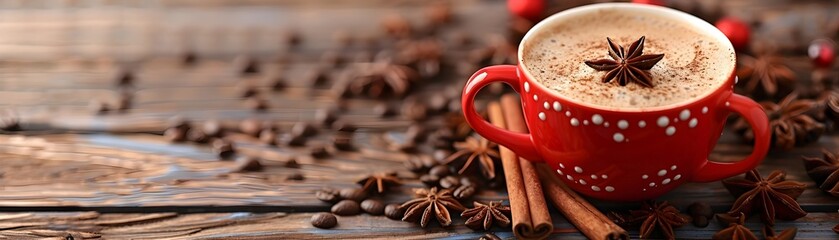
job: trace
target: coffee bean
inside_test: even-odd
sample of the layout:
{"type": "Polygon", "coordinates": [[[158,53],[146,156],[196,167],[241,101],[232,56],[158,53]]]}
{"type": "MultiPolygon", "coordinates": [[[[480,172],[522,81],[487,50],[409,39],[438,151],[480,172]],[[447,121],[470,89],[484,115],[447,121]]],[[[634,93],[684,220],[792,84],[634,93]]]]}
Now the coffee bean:
{"type": "Polygon", "coordinates": [[[88,105],[88,109],[93,113],[101,115],[105,114],[111,111],[110,106],[106,103],[102,101],[98,100],[91,100],[88,105]]]}
{"type": "Polygon", "coordinates": [[[173,142],[182,142],[187,139],[186,138],[186,131],[188,130],[181,128],[169,128],[165,130],[164,135],[164,136],[168,141],[173,142]]]}
{"type": "Polygon", "coordinates": [[[258,90],[254,87],[247,87],[240,93],[240,97],[244,99],[255,97],[259,94],[258,90]]]}
{"type": "Polygon", "coordinates": [[[288,140],[285,140],[286,145],[291,146],[304,146],[306,143],[306,137],[289,135],[284,138],[288,140]]]}
{"type": "Polygon", "coordinates": [[[210,139],[210,137],[205,134],[201,129],[195,128],[191,128],[187,131],[186,135],[186,139],[191,142],[198,143],[207,143],[210,139]]]}
{"type": "Polygon", "coordinates": [[[492,233],[487,233],[485,234],[478,239],[480,240],[502,240],[501,238],[496,235],[492,233]]]}
{"type": "Polygon", "coordinates": [[[255,58],[248,56],[238,56],[234,61],[234,66],[236,66],[238,72],[243,76],[253,75],[260,72],[259,62],[255,58]]]}
{"type": "Polygon", "coordinates": [[[277,139],[279,135],[275,130],[271,129],[263,129],[259,134],[259,138],[260,142],[261,142],[268,145],[274,145],[277,143],[277,139]]]}
{"type": "Polygon", "coordinates": [[[263,111],[268,110],[269,106],[268,102],[264,99],[260,97],[256,96],[252,96],[254,97],[250,97],[245,100],[245,106],[250,109],[257,111],[263,111]]]}
{"type": "Polygon", "coordinates": [[[332,228],[336,226],[337,224],[337,219],[333,214],[329,213],[317,213],[312,216],[311,221],[312,226],[319,228],[326,229],[332,228]]]}
{"type": "Polygon", "coordinates": [[[190,127],[190,123],[184,117],[176,115],[167,120],[167,128],[180,128],[186,130],[190,127]]]}
{"type": "Polygon", "coordinates": [[[405,143],[397,146],[397,150],[404,153],[414,153],[418,152],[418,147],[416,144],[412,143],[405,143]]]}
{"type": "Polygon", "coordinates": [[[460,186],[460,178],[455,176],[448,176],[441,178],[439,184],[442,188],[448,189],[452,189],[457,187],[460,186]]]}
{"type": "Polygon", "coordinates": [[[331,212],[340,216],[351,216],[359,214],[361,209],[360,208],[359,203],[353,200],[342,200],[332,206],[331,211],[331,212]]]}
{"type": "Polygon", "coordinates": [[[315,192],[315,196],[317,199],[325,202],[334,203],[338,202],[341,199],[337,191],[328,188],[324,188],[315,192]]]}
{"type": "Polygon", "coordinates": [[[461,185],[454,190],[453,195],[456,198],[460,200],[465,199],[467,199],[471,197],[477,192],[477,188],[475,186],[471,185],[461,185]]]}
{"type": "Polygon", "coordinates": [[[202,132],[208,136],[209,137],[217,137],[221,136],[222,130],[223,130],[220,122],[215,120],[208,120],[210,121],[205,121],[203,125],[202,126],[202,132]]]}
{"type": "Polygon", "coordinates": [[[424,167],[419,157],[412,157],[410,158],[404,162],[405,167],[410,171],[417,173],[418,173],[428,169],[424,167]]]}
{"type": "Polygon", "coordinates": [[[116,86],[129,86],[133,85],[134,79],[135,81],[134,75],[132,70],[128,69],[121,69],[116,78],[116,86]]]}
{"type": "Polygon", "coordinates": [[[311,156],[315,158],[325,158],[329,156],[330,154],[324,146],[313,146],[309,148],[310,153],[310,157],[311,156]]]}
{"type": "Polygon", "coordinates": [[[231,172],[241,172],[258,171],[262,170],[263,166],[257,158],[246,156],[239,156],[235,161],[236,165],[232,168],[231,172]]]}
{"type": "Polygon", "coordinates": [[[400,220],[403,218],[404,210],[400,208],[400,204],[389,204],[385,206],[384,211],[384,215],[388,218],[394,220],[400,220]]]}
{"type": "Polygon", "coordinates": [[[273,78],[271,86],[273,91],[281,91],[287,88],[288,86],[287,80],[283,77],[281,76],[277,76],[273,78]]]}
{"type": "Polygon", "coordinates": [[[316,68],[311,70],[304,76],[306,76],[305,80],[311,84],[309,85],[316,87],[323,86],[330,81],[330,77],[326,69],[316,68]]]}
{"type": "Polygon", "coordinates": [[[295,30],[287,30],[283,35],[283,42],[289,46],[293,47],[298,45],[303,42],[302,41],[302,37],[300,33],[295,30]]]}
{"type": "Polygon", "coordinates": [[[429,170],[429,174],[432,175],[442,178],[443,177],[445,177],[451,174],[451,172],[449,166],[445,165],[440,165],[433,167],[429,170]]]}
{"type": "Polygon", "coordinates": [[[321,108],[316,111],[315,116],[316,121],[320,123],[325,126],[331,126],[338,118],[339,111],[335,108],[321,108]]]}
{"type": "Polygon", "coordinates": [[[291,130],[291,134],[295,136],[308,137],[315,135],[317,133],[317,129],[315,127],[308,123],[304,122],[298,122],[293,125],[293,126],[291,130]]]}
{"type": "Polygon", "coordinates": [[[285,168],[286,167],[289,168],[299,168],[300,166],[296,159],[292,158],[288,160],[284,163],[285,168]]]}
{"type": "Polygon", "coordinates": [[[707,227],[709,223],[709,219],[713,218],[714,213],[711,207],[708,203],[704,202],[695,202],[688,206],[688,214],[692,217],[694,225],[702,228],[707,227]]]}
{"type": "Polygon", "coordinates": [[[474,179],[471,177],[469,177],[461,176],[460,181],[461,186],[476,186],[479,182],[474,179]]]}
{"type": "Polygon", "coordinates": [[[352,133],[344,133],[338,132],[333,138],[333,146],[337,149],[341,151],[353,151],[356,149],[355,148],[352,143],[352,133]]]}
{"type": "Polygon", "coordinates": [[[360,205],[362,209],[366,212],[371,215],[381,215],[384,213],[385,205],[382,201],[374,199],[368,199],[363,201],[362,201],[360,205]]]}
{"type": "Polygon", "coordinates": [[[374,113],[378,116],[382,118],[388,118],[394,116],[396,113],[389,103],[385,102],[380,102],[375,105],[373,109],[374,113]]]}
{"type": "Polygon", "coordinates": [[[299,173],[293,173],[285,178],[287,179],[285,180],[300,181],[301,181],[305,179],[305,176],[303,174],[299,173]]]}
{"type": "Polygon", "coordinates": [[[198,58],[195,52],[190,50],[185,52],[182,57],[182,65],[186,67],[194,66],[197,63],[198,59],[198,58]]]}
{"type": "Polygon", "coordinates": [[[367,197],[367,193],[361,189],[357,188],[345,188],[340,190],[339,191],[339,196],[343,199],[347,199],[357,201],[362,201],[367,197]]]}
{"type": "Polygon", "coordinates": [[[225,160],[229,159],[235,154],[235,150],[233,146],[232,142],[222,139],[217,139],[212,142],[212,149],[214,153],[218,155],[220,159],[225,160]]]}
{"type": "Polygon", "coordinates": [[[256,137],[258,136],[262,128],[262,124],[260,120],[252,118],[247,119],[243,120],[239,123],[239,130],[243,133],[251,136],[256,137]]]}
{"type": "Polygon", "coordinates": [[[440,178],[440,177],[434,175],[428,174],[427,174],[419,177],[419,180],[425,185],[429,187],[431,187],[438,186],[440,178]]]}
{"type": "Polygon", "coordinates": [[[704,202],[695,202],[688,206],[688,213],[692,216],[702,216],[709,217],[707,218],[713,217],[714,213],[711,207],[708,203],[704,202]]]}
{"type": "Polygon", "coordinates": [[[348,121],[343,119],[339,119],[334,122],[331,126],[333,130],[343,132],[351,133],[356,131],[357,129],[353,124],[348,121]]]}

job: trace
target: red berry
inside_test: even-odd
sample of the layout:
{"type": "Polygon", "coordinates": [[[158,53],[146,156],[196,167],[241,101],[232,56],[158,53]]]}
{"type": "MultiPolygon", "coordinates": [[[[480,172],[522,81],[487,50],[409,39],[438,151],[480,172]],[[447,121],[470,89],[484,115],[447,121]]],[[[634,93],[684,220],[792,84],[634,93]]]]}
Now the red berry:
{"type": "Polygon", "coordinates": [[[812,41],[808,48],[808,54],[812,61],[814,66],[818,68],[828,68],[832,66],[835,58],[835,50],[836,50],[834,42],[828,39],[819,39],[812,41]]]}
{"type": "Polygon", "coordinates": [[[539,21],[542,16],[544,12],[545,6],[545,0],[508,0],[507,3],[508,9],[512,14],[535,22],[539,21]]]}
{"type": "Polygon", "coordinates": [[[740,20],[736,18],[730,17],[726,17],[717,21],[715,25],[730,41],[736,50],[743,50],[748,45],[750,38],[750,29],[748,25],[740,20]]]}
{"type": "Polygon", "coordinates": [[[644,4],[655,5],[660,6],[664,6],[665,4],[663,0],[634,0],[630,1],[633,3],[644,4]]]}

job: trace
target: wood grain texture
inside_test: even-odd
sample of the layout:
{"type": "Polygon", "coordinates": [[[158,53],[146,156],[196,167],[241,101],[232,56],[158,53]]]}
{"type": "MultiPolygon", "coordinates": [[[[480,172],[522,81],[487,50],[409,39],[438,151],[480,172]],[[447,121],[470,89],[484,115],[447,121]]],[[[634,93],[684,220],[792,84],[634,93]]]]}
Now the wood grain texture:
{"type": "MultiPolygon", "coordinates": [[[[400,116],[381,120],[373,112],[374,100],[337,100],[329,87],[313,88],[305,76],[318,66],[321,53],[336,49],[332,34],[340,28],[360,38],[381,34],[380,19],[388,14],[401,14],[421,25],[424,1],[332,1],[325,5],[306,0],[266,1],[207,1],[187,0],[165,1],[55,1],[2,2],[0,11],[0,118],[10,110],[21,119],[24,131],[0,136],[0,210],[10,212],[0,215],[0,238],[14,239],[63,237],[121,239],[218,239],[337,238],[474,239],[483,234],[466,229],[458,218],[454,227],[422,229],[412,224],[370,216],[340,217],[337,229],[319,230],[308,225],[312,213],[328,210],[329,205],[315,199],[313,192],[323,187],[350,187],[365,174],[396,169],[406,182],[399,191],[383,198],[390,204],[409,199],[411,188],[422,186],[411,172],[404,171],[403,162],[413,156],[393,151],[388,139],[402,137],[411,121],[400,116]],[[271,119],[286,132],[295,121],[313,121],[316,109],[343,105],[348,106],[342,117],[362,127],[353,137],[361,151],[342,152],[332,149],[332,158],[312,159],[303,148],[265,146],[250,138],[232,137],[242,154],[259,157],[266,168],[259,172],[229,173],[235,163],[217,160],[206,145],[168,143],[160,136],[168,119],[176,114],[197,122],[215,118],[232,127],[245,118],[271,119]],[[87,107],[90,100],[116,101],[114,79],[120,68],[136,66],[135,105],[129,112],[95,115],[87,107]],[[261,59],[263,74],[247,78],[236,74],[233,58],[245,54],[261,59]],[[248,86],[254,86],[268,99],[270,107],[266,112],[247,110],[239,95],[248,86]],[[199,53],[200,63],[192,68],[182,68],[176,56],[189,47],[199,53]],[[293,50],[282,42],[285,31],[296,30],[304,37],[303,45],[293,50]],[[273,76],[286,76],[290,88],[281,92],[269,91],[273,76]],[[286,168],[282,164],[292,157],[302,164],[300,168],[286,168]],[[307,178],[299,182],[285,179],[298,172],[307,178]],[[288,58],[288,62],[278,64],[277,58],[288,58]]],[[[799,37],[784,31],[755,31],[755,38],[777,39],[801,85],[808,85],[811,67],[802,48],[812,39],[823,35],[829,20],[839,17],[839,5],[829,1],[715,1],[701,2],[706,5],[720,4],[723,12],[749,20],[763,20],[764,29],[800,29],[799,37]]],[[[441,32],[446,52],[444,77],[420,87],[421,97],[459,90],[473,69],[462,64],[470,52],[506,32],[505,1],[452,1],[458,27],[441,32]],[[452,43],[457,32],[463,31],[477,42],[463,47],[452,43]]],[[[806,175],[799,156],[819,156],[821,147],[839,152],[839,135],[826,135],[817,142],[789,151],[772,151],[759,169],[763,174],[779,168],[788,172],[788,178],[809,184],[798,202],[811,214],[795,222],[779,222],[776,228],[799,227],[799,239],[836,238],[829,228],[839,222],[839,200],[818,190],[806,175]]],[[[662,197],[682,209],[696,200],[710,203],[716,212],[726,211],[734,200],[719,182],[687,184],[662,197]]],[[[710,159],[732,162],[747,155],[751,148],[730,132],[725,132],[710,159]]],[[[584,238],[552,208],[554,227],[553,238],[578,239],[584,238]]],[[[714,224],[704,229],[688,226],[675,231],[680,238],[706,239],[721,227],[714,224]]],[[[481,191],[474,199],[483,201],[508,199],[503,189],[481,191]]],[[[591,200],[603,211],[629,209],[638,205],[591,200]]],[[[328,144],[333,133],[326,130],[312,140],[312,144],[328,144]]],[[[356,46],[343,50],[350,58],[368,50],[356,46]]],[[[351,65],[328,72],[335,79],[356,66],[351,65]]],[[[753,217],[747,226],[758,234],[760,226],[753,217]]],[[[509,230],[495,229],[500,237],[513,237],[509,230]]],[[[439,128],[441,119],[431,119],[427,124],[439,128]]],[[[833,67],[831,74],[839,76],[839,70],[833,67]]]]}

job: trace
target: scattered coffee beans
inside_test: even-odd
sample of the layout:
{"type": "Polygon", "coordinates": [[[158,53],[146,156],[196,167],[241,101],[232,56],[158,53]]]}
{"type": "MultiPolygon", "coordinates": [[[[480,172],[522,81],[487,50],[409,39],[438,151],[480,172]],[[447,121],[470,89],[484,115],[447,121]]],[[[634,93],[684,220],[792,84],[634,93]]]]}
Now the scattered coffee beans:
{"type": "Polygon", "coordinates": [[[374,199],[368,199],[363,201],[362,201],[360,205],[363,210],[367,213],[371,215],[381,215],[384,213],[385,205],[382,201],[374,199]]]}
{"type": "Polygon", "coordinates": [[[395,220],[401,220],[403,216],[404,212],[403,209],[400,208],[400,204],[389,204],[385,206],[384,211],[385,216],[390,219],[395,220]]]}
{"type": "Polygon", "coordinates": [[[333,214],[329,213],[318,213],[314,215],[313,215],[311,219],[311,222],[312,226],[319,228],[326,229],[332,228],[336,226],[337,224],[337,219],[333,214]]]}
{"type": "Polygon", "coordinates": [[[347,199],[357,201],[362,201],[367,197],[367,193],[361,189],[357,188],[344,188],[339,191],[339,196],[343,199],[347,199]]]}
{"type": "Polygon", "coordinates": [[[331,212],[340,216],[350,216],[359,214],[361,209],[359,203],[353,200],[342,200],[332,206],[331,211],[331,212]]]}
{"type": "Polygon", "coordinates": [[[338,191],[329,188],[325,188],[315,192],[315,197],[319,200],[330,203],[335,203],[342,199],[340,197],[338,194],[338,191]]]}

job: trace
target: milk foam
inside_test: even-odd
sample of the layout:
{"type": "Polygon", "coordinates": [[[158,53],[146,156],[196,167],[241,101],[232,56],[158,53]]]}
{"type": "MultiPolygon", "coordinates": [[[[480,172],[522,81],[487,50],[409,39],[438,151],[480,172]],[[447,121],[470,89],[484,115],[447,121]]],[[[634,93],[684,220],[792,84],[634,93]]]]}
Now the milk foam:
{"type": "Polygon", "coordinates": [[[605,8],[586,14],[581,14],[550,23],[529,36],[522,48],[522,63],[535,80],[565,97],[576,101],[609,108],[646,108],[671,105],[687,101],[702,96],[718,88],[728,79],[735,65],[735,54],[733,49],[711,36],[700,32],[699,28],[690,25],[684,20],[617,9],[605,8]],[[600,81],[607,71],[598,71],[584,64],[584,60],[609,59],[606,37],[610,37],[616,44],[627,47],[642,36],[647,36],[643,54],[665,54],[664,58],[649,71],[654,87],[646,88],[634,83],[619,87],[615,79],[608,83],[600,81]]]}

